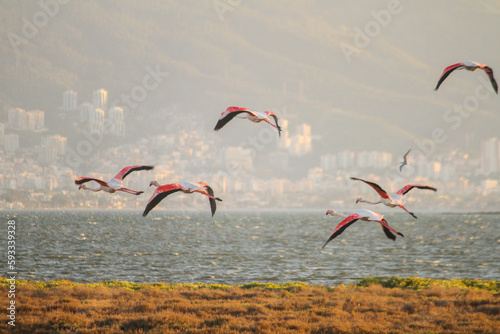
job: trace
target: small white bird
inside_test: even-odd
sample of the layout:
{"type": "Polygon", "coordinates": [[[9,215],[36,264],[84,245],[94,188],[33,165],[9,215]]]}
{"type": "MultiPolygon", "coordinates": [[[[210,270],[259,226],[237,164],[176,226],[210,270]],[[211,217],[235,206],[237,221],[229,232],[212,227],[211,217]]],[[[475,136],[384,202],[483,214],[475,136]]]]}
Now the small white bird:
{"type": "Polygon", "coordinates": [[[88,190],[96,192],[103,191],[110,193],[114,193],[117,191],[121,191],[135,195],[143,194],[143,191],[136,191],[122,187],[122,182],[125,177],[131,173],[135,171],[146,170],[150,170],[154,168],[154,166],[135,165],[123,168],[115,177],[108,182],[103,181],[95,178],[89,177],[80,177],[75,180],[75,184],[80,185],[79,188],[80,189],[88,190]],[[94,181],[99,184],[99,188],[89,188],[85,183],[90,181],[94,181]]]}
{"type": "Polygon", "coordinates": [[[465,62],[454,64],[445,68],[445,69],[441,75],[437,84],[434,90],[437,91],[442,82],[454,71],[458,69],[465,69],[470,71],[474,71],[478,69],[483,69],[488,76],[494,90],[498,95],[498,86],[493,74],[493,70],[487,65],[471,61],[465,61],[465,62]]]}
{"type": "Polygon", "coordinates": [[[216,131],[220,130],[224,126],[232,119],[237,116],[242,119],[247,119],[253,122],[258,123],[265,121],[278,130],[280,136],[281,132],[281,128],[278,123],[278,118],[274,113],[269,111],[259,112],[250,111],[249,109],[245,108],[232,106],[227,108],[221,115],[214,129],[216,131]],[[271,123],[270,117],[274,119],[275,124],[271,123]]]}
{"type": "Polygon", "coordinates": [[[363,209],[359,209],[350,215],[339,214],[333,210],[328,210],[325,215],[339,216],[345,218],[335,228],[331,234],[329,238],[323,246],[323,248],[332,240],[342,233],[343,233],[345,229],[354,223],[358,220],[367,221],[371,221],[380,223],[385,234],[388,238],[392,240],[396,240],[396,235],[404,236],[403,234],[397,231],[390,226],[385,219],[383,215],[372,211],[363,209]]]}
{"type": "Polygon", "coordinates": [[[410,151],[411,151],[411,147],[406,153],[403,158],[403,161],[399,167],[400,173],[402,170],[402,168],[408,164],[407,161],[407,157],[410,151]]]}

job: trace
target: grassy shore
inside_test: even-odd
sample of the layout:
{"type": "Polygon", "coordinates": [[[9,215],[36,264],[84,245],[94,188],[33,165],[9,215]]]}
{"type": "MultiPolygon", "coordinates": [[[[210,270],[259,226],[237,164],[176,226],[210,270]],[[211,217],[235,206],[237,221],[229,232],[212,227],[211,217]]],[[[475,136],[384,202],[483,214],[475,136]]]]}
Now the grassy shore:
{"type": "MultiPolygon", "coordinates": [[[[108,281],[92,284],[82,284],[64,280],[46,282],[28,281],[17,281],[15,287],[16,327],[8,325],[6,316],[0,324],[0,333],[11,329],[15,333],[254,333],[500,333],[500,281],[460,280],[437,280],[393,277],[387,280],[367,277],[358,283],[333,287],[317,286],[294,282],[280,284],[266,283],[250,283],[237,286],[214,284],[139,284],[117,281],[108,281]]],[[[6,297],[11,283],[2,277],[0,283],[2,306],[5,315],[8,301],[6,297]]]]}

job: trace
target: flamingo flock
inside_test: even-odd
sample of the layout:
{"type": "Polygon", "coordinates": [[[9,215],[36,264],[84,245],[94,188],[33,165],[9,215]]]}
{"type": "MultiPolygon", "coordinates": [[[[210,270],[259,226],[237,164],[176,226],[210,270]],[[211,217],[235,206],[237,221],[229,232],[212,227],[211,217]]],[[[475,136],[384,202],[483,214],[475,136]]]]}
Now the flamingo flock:
{"type": "MultiPolygon", "coordinates": [[[[161,185],[156,181],[151,181],[149,186],[157,186],[147,203],[142,215],[144,218],[164,199],[175,192],[192,193],[200,193],[208,198],[212,217],[216,211],[216,202],[223,200],[214,195],[213,189],[207,184],[203,182],[190,182],[186,181],[161,185]]],[[[123,181],[131,172],[152,170],[155,166],[143,165],[126,166],[108,182],[92,177],[80,177],[75,180],[75,184],[79,186],[78,188],[95,192],[104,191],[110,193],[115,193],[119,191],[134,195],[139,195],[145,192],[133,190],[123,187],[123,181]],[[92,181],[98,183],[98,188],[88,187],[87,183],[92,181]]],[[[358,220],[379,223],[386,237],[394,241],[397,235],[404,237],[404,235],[390,226],[382,214],[365,209],[359,209],[348,215],[340,214],[333,210],[328,210],[325,215],[338,216],[344,218],[341,222],[337,224],[322,248],[337,237],[358,220]]],[[[436,192],[436,188],[420,184],[408,184],[393,194],[389,194],[376,183],[356,177],[350,177],[355,181],[360,181],[368,185],[378,193],[380,199],[374,202],[368,201],[360,197],[356,199],[356,203],[383,204],[392,208],[399,207],[416,219],[416,215],[405,207],[403,196],[413,189],[430,190],[436,192]]],[[[222,112],[213,130],[218,131],[235,118],[246,119],[256,123],[266,122],[278,131],[278,136],[282,136],[278,118],[273,112],[268,111],[258,112],[242,107],[231,106],[222,112]]],[[[459,63],[451,65],[445,68],[439,79],[435,88],[436,92],[446,78],[455,70],[464,69],[471,71],[482,69],[488,77],[494,90],[498,95],[498,86],[493,74],[492,68],[484,64],[470,61],[459,63]]],[[[409,149],[405,154],[399,168],[400,173],[408,163],[409,149]]]]}
{"type": "MultiPolygon", "coordinates": [[[[328,243],[339,235],[348,227],[358,220],[367,221],[379,222],[384,232],[388,238],[394,241],[396,240],[396,235],[404,236],[403,234],[390,227],[382,214],[364,209],[359,209],[352,214],[347,216],[336,212],[333,210],[328,210],[325,215],[339,216],[345,218],[335,228],[322,248],[324,248],[328,243]]],[[[409,213],[413,218],[417,218],[413,213],[408,211],[404,205],[402,197],[414,188],[436,191],[438,190],[436,188],[424,185],[416,184],[410,184],[403,187],[396,193],[390,195],[377,184],[373,182],[354,177],[351,177],[352,180],[359,180],[371,186],[380,196],[380,200],[376,202],[370,202],[358,197],[356,203],[378,204],[382,203],[387,206],[392,207],[399,207],[409,213]]]]}

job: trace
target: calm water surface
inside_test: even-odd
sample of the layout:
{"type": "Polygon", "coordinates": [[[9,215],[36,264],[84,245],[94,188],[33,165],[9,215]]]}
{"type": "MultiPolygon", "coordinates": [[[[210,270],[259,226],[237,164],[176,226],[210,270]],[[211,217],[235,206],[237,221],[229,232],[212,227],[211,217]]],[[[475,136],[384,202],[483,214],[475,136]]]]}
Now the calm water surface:
{"type": "Polygon", "coordinates": [[[386,238],[378,223],[358,221],[337,238],[328,244],[324,250],[319,249],[342,218],[325,216],[325,210],[291,211],[220,211],[212,218],[208,211],[154,211],[146,218],[141,218],[141,212],[128,210],[90,211],[26,211],[3,211],[1,221],[5,233],[0,233],[3,246],[6,250],[7,220],[16,219],[16,242],[18,279],[49,280],[63,278],[79,282],[94,282],[114,279],[136,282],[161,282],[174,283],[192,282],[238,284],[257,281],[266,282],[302,281],[311,284],[335,285],[355,282],[366,276],[390,277],[394,275],[404,277],[413,276],[442,279],[459,278],[475,278],[500,281],[500,214],[431,214],[417,213],[419,220],[404,213],[389,212],[385,216],[390,225],[405,235],[394,242],[386,238]]]}

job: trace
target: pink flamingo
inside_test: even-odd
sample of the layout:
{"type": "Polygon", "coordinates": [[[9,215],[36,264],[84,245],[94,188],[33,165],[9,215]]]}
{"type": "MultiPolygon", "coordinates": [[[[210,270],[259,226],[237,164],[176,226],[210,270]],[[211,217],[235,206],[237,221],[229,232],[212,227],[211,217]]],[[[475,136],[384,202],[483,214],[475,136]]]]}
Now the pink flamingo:
{"type": "Polygon", "coordinates": [[[103,191],[110,193],[114,193],[117,191],[121,191],[135,195],[143,194],[143,191],[136,191],[126,188],[122,186],[122,182],[125,177],[131,173],[135,171],[150,170],[154,168],[154,166],[135,165],[123,168],[115,177],[108,182],[103,181],[95,178],[89,177],[80,177],[75,180],[75,184],[80,185],[78,190],[82,189],[96,192],[103,191]],[[99,184],[99,188],[89,188],[85,183],[90,181],[94,181],[99,184]]]}
{"type": "Polygon", "coordinates": [[[154,185],[157,187],[155,191],[149,200],[144,211],[142,215],[144,217],[161,201],[166,197],[171,194],[176,192],[181,191],[185,193],[192,193],[197,192],[202,194],[208,197],[210,204],[212,216],[213,217],[216,211],[216,201],[222,201],[220,198],[214,197],[214,193],[212,188],[207,184],[203,182],[191,183],[193,182],[184,182],[161,185],[156,181],[151,181],[150,186],[154,185]]]}
{"type": "Polygon", "coordinates": [[[445,68],[445,69],[441,75],[437,84],[434,90],[437,91],[442,82],[454,71],[458,69],[465,69],[470,71],[474,71],[478,69],[484,70],[488,77],[496,93],[498,94],[498,86],[493,74],[493,70],[487,65],[471,61],[465,61],[465,62],[454,64],[445,68]]]}
{"type": "Polygon", "coordinates": [[[214,129],[216,131],[220,130],[224,126],[232,119],[237,116],[242,119],[247,119],[253,122],[258,123],[264,121],[268,123],[279,131],[279,137],[281,133],[281,128],[278,123],[278,118],[274,113],[269,111],[259,112],[250,111],[249,109],[245,108],[232,106],[227,108],[226,111],[222,112],[220,117],[214,129]],[[271,116],[276,124],[271,123],[270,118],[271,116]]]}
{"type": "Polygon", "coordinates": [[[376,202],[371,202],[367,201],[362,198],[357,198],[356,203],[361,202],[372,204],[378,204],[382,203],[387,206],[392,207],[400,207],[411,215],[415,218],[417,218],[413,213],[408,211],[405,207],[402,197],[412,189],[414,188],[431,190],[433,191],[437,191],[437,189],[429,186],[414,184],[407,185],[402,188],[395,194],[390,195],[377,184],[373,182],[368,181],[355,177],[351,177],[352,180],[358,180],[364,182],[369,185],[380,195],[381,199],[376,202]]]}
{"type": "Polygon", "coordinates": [[[339,216],[345,218],[335,228],[329,238],[323,246],[323,248],[332,240],[342,233],[343,233],[345,229],[354,223],[358,220],[367,221],[371,221],[380,223],[384,232],[388,238],[394,241],[396,240],[396,235],[404,236],[403,234],[397,231],[390,226],[381,214],[368,210],[363,209],[359,209],[350,215],[346,215],[340,214],[332,210],[328,210],[325,215],[339,216]]]}

